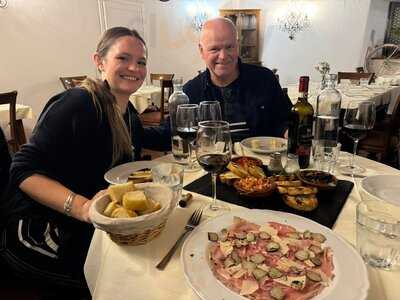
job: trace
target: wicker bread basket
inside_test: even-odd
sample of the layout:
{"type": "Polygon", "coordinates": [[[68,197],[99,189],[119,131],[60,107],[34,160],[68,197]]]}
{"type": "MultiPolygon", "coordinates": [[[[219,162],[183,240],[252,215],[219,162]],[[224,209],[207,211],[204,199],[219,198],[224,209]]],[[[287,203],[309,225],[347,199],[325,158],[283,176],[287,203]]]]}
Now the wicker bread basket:
{"type": "Polygon", "coordinates": [[[140,245],[145,244],[159,235],[162,231],[168,218],[176,204],[171,189],[163,185],[151,183],[143,183],[141,184],[135,184],[136,188],[143,190],[147,197],[159,202],[161,205],[161,209],[153,213],[132,218],[111,218],[103,215],[104,209],[111,200],[107,194],[95,199],[93,204],[90,209],[89,213],[91,220],[95,227],[108,233],[113,241],[122,245],[140,245]]]}

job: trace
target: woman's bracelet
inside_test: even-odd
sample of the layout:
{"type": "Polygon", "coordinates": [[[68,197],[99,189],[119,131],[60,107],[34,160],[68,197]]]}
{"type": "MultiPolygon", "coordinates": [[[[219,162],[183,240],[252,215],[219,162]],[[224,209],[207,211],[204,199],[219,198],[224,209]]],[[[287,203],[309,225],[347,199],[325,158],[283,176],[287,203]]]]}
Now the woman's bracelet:
{"type": "Polygon", "coordinates": [[[68,216],[71,216],[72,206],[74,198],[75,200],[76,193],[75,193],[71,191],[68,195],[64,203],[64,214],[68,216]]]}

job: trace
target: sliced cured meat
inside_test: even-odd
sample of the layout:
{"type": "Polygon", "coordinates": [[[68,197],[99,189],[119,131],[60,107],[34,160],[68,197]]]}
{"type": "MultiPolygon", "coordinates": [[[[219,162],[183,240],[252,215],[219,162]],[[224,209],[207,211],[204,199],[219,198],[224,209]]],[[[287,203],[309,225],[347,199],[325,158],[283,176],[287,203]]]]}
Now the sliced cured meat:
{"type": "Polygon", "coordinates": [[[208,248],[211,268],[215,277],[229,289],[247,298],[254,300],[272,300],[276,299],[295,300],[307,300],[313,298],[329,285],[334,277],[333,252],[329,247],[324,246],[324,242],[315,241],[310,236],[323,236],[318,233],[313,233],[308,231],[300,232],[290,225],[273,222],[257,225],[241,218],[235,217],[232,225],[227,229],[222,229],[227,237],[220,241],[211,238],[208,248]]]}

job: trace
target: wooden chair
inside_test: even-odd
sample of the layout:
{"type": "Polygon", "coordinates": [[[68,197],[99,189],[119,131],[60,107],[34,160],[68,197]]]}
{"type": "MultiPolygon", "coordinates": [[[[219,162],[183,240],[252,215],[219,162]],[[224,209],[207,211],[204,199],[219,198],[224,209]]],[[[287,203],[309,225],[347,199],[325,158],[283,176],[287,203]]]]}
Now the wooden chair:
{"type": "Polygon", "coordinates": [[[173,84],[172,80],[175,74],[158,74],[150,73],[150,81],[152,85],[156,81],[160,82],[161,93],[160,106],[156,111],[152,110],[143,112],[140,116],[140,118],[144,126],[156,126],[160,124],[164,121],[166,115],[167,115],[168,111],[165,107],[165,103],[173,92],[173,84]]]}
{"type": "Polygon", "coordinates": [[[387,116],[383,121],[376,123],[373,130],[370,131],[365,139],[360,140],[358,147],[358,149],[377,156],[378,161],[387,162],[388,156],[391,149],[392,143],[393,138],[399,138],[400,121],[400,96],[399,96],[393,110],[392,114],[387,116]]]}
{"type": "Polygon", "coordinates": [[[358,82],[363,78],[367,78],[368,80],[368,84],[371,84],[374,80],[374,73],[367,73],[349,72],[338,72],[338,82],[339,84],[342,79],[348,79],[352,81],[358,81],[358,82]]]}
{"type": "Polygon", "coordinates": [[[59,78],[65,89],[70,89],[79,85],[83,80],[87,78],[86,74],[82,76],[62,77],[59,78]]]}
{"type": "Polygon", "coordinates": [[[11,150],[13,153],[17,152],[22,144],[21,142],[20,144],[21,138],[20,140],[19,135],[22,134],[18,132],[18,127],[16,117],[16,105],[17,91],[11,91],[13,92],[1,93],[0,96],[0,105],[4,104],[8,104],[9,106],[9,115],[10,135],[10,139],[7,141],[9,145],[11,150]]]}

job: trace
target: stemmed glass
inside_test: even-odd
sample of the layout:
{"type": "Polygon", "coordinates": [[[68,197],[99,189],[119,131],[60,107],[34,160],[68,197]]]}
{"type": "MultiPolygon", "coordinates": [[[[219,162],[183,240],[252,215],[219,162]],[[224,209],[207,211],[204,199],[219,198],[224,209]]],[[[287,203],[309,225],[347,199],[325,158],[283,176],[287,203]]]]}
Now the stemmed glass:
{"type": "Polygon", "coordinates": [[[216,120],[222,120],[222,117],[220,103],[217,101],[201,101],[199,107],[199,121],[216,120]]]}
{"type": "Polygon", "coordinates": [[[216,181],[218,173],[222,172],[231,160],[232,150],[232,145],[229,128],[229,123],[224,121],[201,121],[199,125],[196,142],[196,157],[201,167],[206,171],[211,173],[212,179],[212,193],[213,199],[211,204],[204,211],[205,215],[212,217],[222,214],[230,210],[230,208],[219,201],[217,203],[216,194],[216,181]]]}
{"type": "Polygon", "coordinates": [[[176,116],[177,133],[189,146],[189,153],[188,164],[185,170],[188,171],[196,171],[199,169],[192,161],[192,156],[193,142],[196,138],[197,131],[198,127],[198,112],[199,106],[196,104],[182,104],[178,106],[176,116]]]}
{"type": "Polygon", "coordinates": [[[356,153],[359,140],[365,137],[368,130],[372,129],[375,123],[376,111],[375,103],[372,101],[350,101],[346,109],[343,122],[343,128],[350,138],[354,141],[353,152],[350,161],[349,165],[343,166],[340,169],[341,173],[346,175],[350,175],[359,174],[365,171],[365,169],[361,167],[354,164],[354,158],[356,153]]]}

